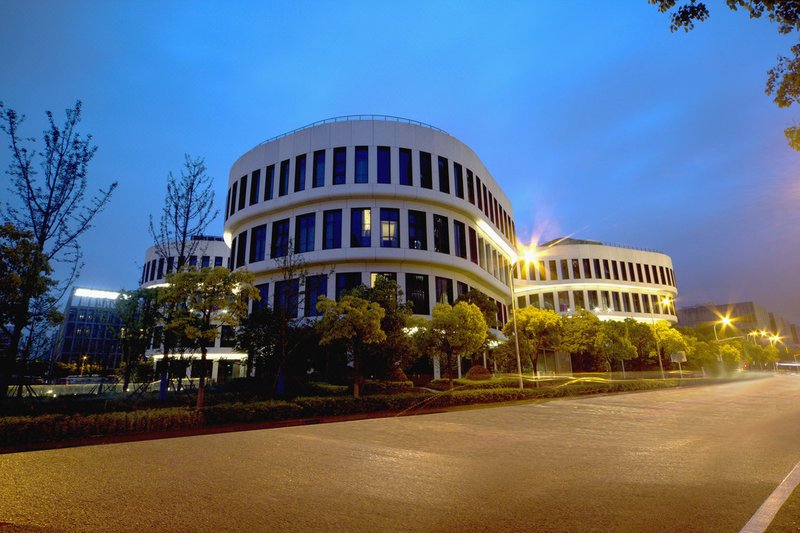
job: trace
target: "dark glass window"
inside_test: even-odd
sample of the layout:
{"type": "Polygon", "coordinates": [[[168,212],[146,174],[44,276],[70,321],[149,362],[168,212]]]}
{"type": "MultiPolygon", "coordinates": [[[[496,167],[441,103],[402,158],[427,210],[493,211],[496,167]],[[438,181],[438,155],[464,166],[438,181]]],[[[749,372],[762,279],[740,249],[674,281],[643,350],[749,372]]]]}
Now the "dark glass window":
{"type": "Polygon", "coordinates": [[[428,281],[428,276],[421,274],[414,274],[406,273],[406,290],[407,300],[412,302],[413,312],[416,314],[422,314],[426,315],[430,313],[430,307],[428,281]]]}
{"type": "Polygon", "coordinates": [[[380,221],[381,225],[380,229],[381,233],[381,247],[399,248],[399,234],[400,230],[399,225],[399,209],[381,208],[380,211],[380,221]]]}
{"type": "Polygon", "coordinates": [[[238,205],[239,210],[243,209],[246,205],[248,176],[246,175],[241,178],[240,183],[240,187],[238,205]]]}
{"type": "Polygon", "coordinates": [[[449,170],[449,163],[447,159],[440,156],[438,159],[439,183],[439,190],[444,193],[448,193],[448,195],[450,191],[449,170]]]}
{"type": "Polygon", "coordinates": [[[554,296],[553,293],[544,293],[543,295],[544,305],[544,309],[551,310],[555,310],[554,296]]]}
{"type": "Polygon", "coordinates": [[[457,282],[456,285],[456,290],[457,298],[462,296],[469,292],[469,288],[467,284],[462,282],[457,282]]]}
{"type": "Polygon", "coordinates": [[[358,271],[353,273],[342,273],[336,274],[336,299],[338,300],[349,291],[361,285],[362,283],[362,274],[358,271]]]}
{"type": "Polygon", "coordinates": [[[242,267],[245,263],[247,244],[247,231],[244,231],[239,234],[238,239],[238,243],[236,259],[236,268],[242,267]]]}
{"type": "Polygon", "coordinates": [[[558,279],[557,268],[557,264],[555,260],[552,260],[548,261],[550,280],[556,280],[558,279]]]}
{"type": "Polygon", "coordinates": [[[308,213],[310,214],[301,215],[296,218],[295,233],[295,253],[299,253],[310,252],[314,250],[315,242],[315,213],[308,213]]]}
{"type": "Polygon", "coordinates": [[[584,296],[584,292],[582,291],[575,291],[573,294],[575,305],[576,310],[581,309],[585,309],[586,307],[584,296]]]}
{"type": "Polygon", "coordinates": [[[631,294],[631,295],[633,303],[633,308],[635,313],[641,313],[641,308],[639,294],[635,293],[631,294]]]}
{"type": "Polygon", "coordinates": [[[622,309],[619,292],[612,292],[612,309],[615,311],[621,311],[622,309]]]}
{"type": "Polygon", "coordinates": [[[590,290],[588,293],[589,306],[589,310],[595,311],[599,308],[598,291],[594,290],[590,290]]]}
{"type": "Polygon", "coordinates": [[[370,208],[353,208],[351,211],[351,238],[350,247],[367,247],[371,246],[371,212],[370,208]]]}
{"type": "Polygon", "coordinates": [[[573,278],[576,279],[581,279],[580,268],[580,263],[578,259],[572,259],[571,261],[573,278]]]}
{"type": "Polygon", "coordinates": [[[611,266],[612,266],[613,278],[615,280],[620,280],[619,276],[618,267],[617,261],[613,260],[612,259],[611,266]]]}
{"type": "Polygon", "coordinates": [[[355,183],[368,183],[369,179],[368,150],[368,147],[364,146],[355,146],[355,183]]]}
{"type": "Polygon", "coordinates": [[[280,166],[279,187],[279,196],[284,196],[288,194],[289,188],[289,169],[290,161],[286,160],[281,162],[280,166]]]}
{"type": "Polygon", "coordinates": [[[457,163],[454,163],[454,183],[455,195],[459,198],[464,198],[464,189],[463,170],[461,165],[457,163]]]}
{"type": "Polygon", "coordinates": [[[227,192],[224,213],[224,217],[226,221],[229,216],[230,210],[230,205],[231,189],[229,188],[227,192]]]}
{"type": "Polygon", "coordinates": [[[569,272],[569,264],[567,260],[561,260],[560,263],[563,279],[567,280],[570,279],[569,272]]]}
{"type": "Polygon", "coordinates": [[[646,313],[651,313],[650,299],[647,294],[642,294],[641,297],[642,302],[643,310],[646,313]]]}
{"type": "Polygon", "coordinates": [[[431,154],[426,152],[419,152],[420,170],[420,184],[422,188],[432,189],[432,165],[431,154]]]}
{"type": "Polygon", "coordinates": [[[653,282],[656,284],[660,283],[657,270],[655,265],[651,265],[652,272],[653,278],[653,282]]]}
{"type": "Polygon", "coordinates": [[[377,149],[377,182],[386,184],[391,183],[391,163],[390,148],[379,146],[377,149]]]}
{"type": "Polygon", "coordinates": [[[266,169],[265,181],[264,200],[270,200],[273,198],[274,180],[275,165],[269,165],[266,169]]]}
{"type": "Polygon", "coordinates": [[[265,258],[266,236],[266,223],[255,227],[251,230],[250,245],[249,262],[252,263],[264,260],[265,258]]]}
{"type": "Polygon", "coordinates": [[[627,313],[631,311],[630,296],[628,293],[622,293],[621,296],[621,302],[623,307],[622,310],[627,313]]]}
{"type": "Polygon", "coordinates": [[[636,269],[638,276],[638,282],[643,283],[644,281],[644,277],[642,271],[642,265],[639,263],[636,264],[636,269]]]}
{"type": "Polygon", "coordinates": [[[295,164],[295,178],[294,191],[297,192],[305,190],[306,172],[306,156],[307,155],[303,154],[296,157],[295,164]]]}
{"type": "Polygon", "coordinates": [[[558,308],[560,312],[564,312],[568,311],[569,307],[569,295],[568,291],[560,291],[557,293],[558,297],[558,303],[559,307],[558,308]]]}
{"type": "Polygon", "coordinates": [[[201,268],[209,268],[210,266],[210,256],[205,256],[204,254],[201,259],[201,268]]]}
{"type": "Polygon", "coordinates": [[[456,256],[466,259],[467,255],[466,240],[466,232],[464,223],[453,220],[454,238],[454,245],[455,249],[454,252],[456,256]]]}
{"type": "Polygon", "coordinates": [[[651,279],[651,275],[650,270],[648,267],[648,265],[644,265],[645,278],[647,283],[649,284],[652,283],[651,279]]]}
{"type": "Polygon", "coordinates": [[[167,259],[167,263],[166,270],[167,273],[171,273],[173,271],[174,265],[174,257],[170,255],[167,259]]]}
{"type": "Polygon", "coordinates": [[[307,276],[305,283],[305,316],[308,317],[318,316],[318,312],[316,307],[320,297],[323,296],[327,296],[327,275],[321,275],[307,276]]]}
{"type": "Polygon", "coordinates": [[[214,266],[217,267],[221,267],[223,264],[223,257],[219,256],[215,256],[214,261],[214,266]]]}
{"type": "Polygon", "coordinates": [[[257,301],[253,301],[253,311],[269,306],[269,283],[256,285],[255,288],[259,291],[260,299],[257,301]]]}
{"type": "Polygon", "coordinates": [[[341,248],[342,222],[342,211],[338,209],[336,210],[328,210],[324,212],[323,229],[323,249],[334,249],[341,248]]]}
{"type": "MultiPolygon", "coordinates": [[[[195,255],[193,255],[189,257],[189,265],[193,267],[195,267],[197,264],[197,256],[195,255]]],[[[246,245],[246,237],[245,237],[244,241],[246,245]]],[[[246,236],[246,231],[244,232],[243,232],[246,236]]]]}
{"type": "Polygon", "coordinates": [[[621,277],[623,281],[627,281],[628,280],[626,263],[624,262],[620,262],[620,271],[621,277]]]}
{"type": "Polygon", "coordinates": [[[474,185],[473,174],[471,170],[467,168],[466,172],[467,178],[467,190],[468,200],[471,204],[475,204],[474,185]]]}
{"type": "Polygon", "coordinates": [[[286,256],[288,253],[289,227],[289,219],[283,219],[273,223],[272,231],[271,250],[270,256],[274,258],[286,256]]]}
{"type": "Polygon", "coordinates": [[[610,299],[609,292],[607,291],[600,291],[601,301],[601,309],[606,310],[610,308],[610,299]]]}
{"type": "Polygon", "coordinates": [[[238,189],[238,182],[235,182],[232,187],[231,192],[230,215],[234,214],[236,210],[236,204],[238,189]]]}
{"type": "Polygon", "coordinates": [[[426,213],[421,211],[409,210],[408,213],[408,232],[409,240],[408,247],[412,249],[427,250],[427,234],[426,213]]]}
{"type": "Polygon", "coordinates": [[[474,228],[469,227],[469,237],[470,255],[470,259],[473,263],[478,264],[477,234],[474,228]]]}
{"type": "Polygon", "coordinates": [[[275,282],[275,289],[273,309],[290,318],[297,318],[298,312],[299,280],[293,279],[291,280],[283,280],[275,282]]]}
{"type": "Polygon", "coordinates": [[[449,230],[447,217],[433,214],[433,221],[434,245],[434,251],[447,254],[450,254],[449,241],[449,230]]]}
{"type": "Polygon", "coordinates": [[[453,304],[453,283],[452,279],[439,277],[435,277],[436,303],[444,303],[453,304]]]}
{"type": "Polygon", "coordinates": [[[260,175],[260,168],[252,172],[251,181],[251,187],[250,192],[249,205],[254,205],[259,201],[260,185],[261,180],[260,175]]]}
{"type": "Polygon", "coordinates": [[[227,348],[232,348],[236,345],[236,341],[235,328],[231,326],[226,325],[222,325],[220,333],[220,347],[227,348]]]}
{"type": "Polygon", "coordinates": [[[483,198],[484,206],[484,211],[487,215],[488,216],[491,209],[488,198],[486,184],[482,185],[483,198]]]}
{"type": "Polygon", "coordinates": [[[412,170],[412,150],[405,148],[399,148],[399,185],[413,185],[412,170]]]}
{"type": "Polygon", "coordinates": [[[483,209],[483,205],[481,193],[481,182],[479,178],[480,177],[475,176],[476,183],[477,199],[477,204],[479,209],[481,210],[483,209]]]}
{"type": "Polygon", "coordinates": [[[591,264],[589,259],[582,259],[583,265],[583,271],[584,277],[588,279],[593,277],[591,268],[591,264]]]}
{"type": "Polygon", "coordinates": [[[603,259],[602,261],[603,269],[603,279],[611,279],[610,269],[609,267],[609,263],[607,259],[603,259]]]}
{"type": "Polygon", "coordinates": [[[346,184],[346,148],[344,147],[334,148],[333,178],[333,185],[346,184]]]}
{"type": "Polygon", "coordinates": [[[628,262],[628,266],[630,281],[636,281],[634,267],[632,262],[628,262]]]}
{"type": "Polygon", "coordinates": [[[325,150],[319,150],[314,152],[313,159],[313,174],[312,178],[313,182],[312,186],[316,188],[324,186],[325,178],[325,150]]]}

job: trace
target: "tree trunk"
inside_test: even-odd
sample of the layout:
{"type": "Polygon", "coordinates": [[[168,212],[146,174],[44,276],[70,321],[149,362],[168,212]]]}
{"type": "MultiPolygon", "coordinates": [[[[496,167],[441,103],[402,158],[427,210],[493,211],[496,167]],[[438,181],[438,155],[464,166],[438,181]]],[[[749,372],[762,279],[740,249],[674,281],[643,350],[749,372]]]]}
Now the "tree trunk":
{"type": "Polygon", "coordinates": [[[449,386],[449,390],[454,390],[453,379],[452,360],[452,356],[451,352],[446,352],[447,362],[447,367],[449,386]]]}
{"type": "Polygon", "coordinates": [[[354,364],[354,374],[355,372],[353,391],[354,399],[358,400],[360,396],[359,393],[360,375],[359,354],[359,350],[354,346],[353,350],[354,364]]]}
{"type": "Polygon", "coordinates": [[[204,408],[205,403],[204,398],[205,381],[207,350],[205,342],[201,342],[201,360],[200,371],[196,409],[202,411],[204,408]]]}

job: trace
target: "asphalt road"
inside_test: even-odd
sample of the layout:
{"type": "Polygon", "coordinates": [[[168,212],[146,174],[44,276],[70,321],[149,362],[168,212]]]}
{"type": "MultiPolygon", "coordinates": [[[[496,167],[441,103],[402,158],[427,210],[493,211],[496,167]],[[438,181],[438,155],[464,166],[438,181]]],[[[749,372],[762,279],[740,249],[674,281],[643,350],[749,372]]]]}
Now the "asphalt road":
{"type": "Polygon", "coordinates": [[[800,459],[800,376],[783,376],[734,384],[526,404],[412,417],[382,419],[0,455],[0,522],[11,524],[7,530],[113,531],[738,531],[800,459]]]}

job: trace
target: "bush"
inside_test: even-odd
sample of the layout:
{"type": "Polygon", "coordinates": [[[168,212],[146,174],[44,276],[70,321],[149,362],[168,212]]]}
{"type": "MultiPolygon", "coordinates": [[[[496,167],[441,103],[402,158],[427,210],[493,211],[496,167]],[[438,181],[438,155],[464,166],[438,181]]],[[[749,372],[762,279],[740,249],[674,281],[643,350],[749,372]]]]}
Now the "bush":
{"type": "Polygon", "coordinates": [[[365,380],[360,389],[363,394],[397,394],[405,392],[410,392],[414,386],[412,381],[387,381],[365,380]]]}
{"type": "Polygon", "coordinates": [[[465,378],[471,380],[489,380],[492,378],[492,374],[485,367],[481,365],[473,365],[466,374],[465,378]]]}

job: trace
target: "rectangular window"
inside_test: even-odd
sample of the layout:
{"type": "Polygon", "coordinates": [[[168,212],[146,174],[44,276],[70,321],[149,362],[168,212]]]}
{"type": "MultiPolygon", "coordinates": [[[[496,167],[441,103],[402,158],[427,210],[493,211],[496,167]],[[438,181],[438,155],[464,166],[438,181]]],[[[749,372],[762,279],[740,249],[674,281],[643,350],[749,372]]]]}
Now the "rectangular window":
{"type": "Polygon", "coordinates": [[[230,211],[230,205],[231,189],[228,189],[226,197],[226,201],[225,205],[224,216],[225,220],[227,221],[230,211]]]}
{"type": "Polygon", "coordinates": [[[655,265],[651,265],[652,273],[653,277],[653,281],[655,284],[659,284],[660,283],[657,270],[655,265]]]}
{"type": "Polygon", "coordinates": [[[586,309],[586,305],[583,290],[573,292],[573,296],[576,310],[582,309],[586,309]]]}
{"type": "Polygon", "coordinates": [[[467,178],[467,190],[468,200],[471,204],[475,204],[474,185],[473,174],[471,170],[467,168],[466,172],[467,178]]]}
{"type": "Polygon", "coordinates": [[[645,278],[647,283],[649,284],[652,283],[651,278],[651,274],[648,265],[644,265],[645,278]]]}
{"type": "Polygon", "coordinates": [[[533,294],[529,296],[530,305],[538,309],[541,308],[541,304],[540,299],[538,294],[533,294]]]}
{"type": "Polygon", "coordinates": [[[327,296],[327,275],[321,275],[307,276],[305,283],[305,309],[304,313],[306,317],[311,317],[318,316],[318,312],[316,307],[320,297],[323,296],[327,296]]]}
{"type": "Polygon", "coordinates": [[[351,211],[351,232],[350,247],[371,247],[371,212],[370,208],[353,208],[351,211]]]}
{"type": "Polygon", "coordinates": [[[430,313],[429,291],[428,284],[428,275],[414,274],[406,273],[406,292],[407,300],[412,302],[413,313],[426,315],[430,313]]]}
{"type": "Polygon", "coordinates": [[[362,284],[361,272],[356,272],[354,273],[341,273],[336,275],[336,299],[338,300],[348,292],[362,284]]]}
{"type": "Polygon", "coordinates": [[[589,279],[593,277],[591,267],[591,263],[590,259],[588,259],[584,258],[583,260],[582,258],[583,270],[583,274],[585,278],[589,279]]]}
{"type": "Polygon", "coordinates": [[[622,309],[620,298],[620,296],[618,292],[612,292],[612,310],[617,311],[621,311],[622,309]]]}
{"type": "Polygon", "coordinates": [[[485,184],[483,184],[482,187],[483,200],[484,208],[484,213],[488,216],[489,212],[491,209],[489,204],[487,192],[487,188],[485,184]]]}
{"type": "Polygon", "coordinates": [[[266,169],[265,182],[264,197],[264,201],[273,199],[274,179],[275,165],[269,165],[266,169]]]}
{"type": "Polygon", "coordinates": [[[555,260],[551,260],[548,262],[549,266],[549,275],[550,275],[549,279],[552,280],[558,280],[557,265],[555,260]]]}
{"type": "Polygon", "coordinates": [[[210,256],[202,256],[201,261],[201,268],[209,268],[210,266],[210,256]]]}
{"type": "Polygon", "coordinates": [[[581,279],[580,268],[580,263],[578,259],[572,259],[571,261],[573,278],[576,279],[581,279]]]}
{"type": "Polygon", "coordinates": [[[449,241],[449,230],[447,217],[433,214],[433,221],[434,245],[434,251],[441,253],[450,254],[449,241]]]}
{"type": "Polygon", "coordinates": [[[297,192],[303,191],[305,188],[306,174],[306,156],[307,155],[303,154],[296,157],[295,162],[295,176],[294,191],[297,192]]]}
{"type": "Polygon", "coordinates": [[[549,310],[555,310],[554,296],[553,293],[544,293],[543,295],[544,305],[544,309],[549,310]]]}
{"type": "Polygon", "coordinates": [[[308,213],[310,214],[301,215],[296,218],[295,233],[295,253],[313,252],[315,244],[315,213],[308,213]]]}
{"type": "Polygon", "coordinates": [[[371,272],[370,277],[370,287],[375,287],[376,284],[379,277],[388,280],[392,281],[397,282],[397,272],[371,272]]]}
{"type": "Polygon", "coordinates": [[[247,248],[247,231],[245,230],[239,234],[238,239],[238,243],[236,259],[236,268],[242,267],[245,263],[245,259],[246,257],[245,253],[247,248]]]}
{"type": "Polygon", "coordinates": [[[493,197],[491,192],[489,192],[488,210],[490,219],[493,224],[496,224],[496,219],[495,215],[497,206],[496,201],[493,197]]]}
{"type": "Polygon", "coordinates": [[[568,260],[564,259],[563,258],[560,262],[561,271],[562,275],[562,279],[566,280],[570,279],[569,272],[569,264],[568,260]]]}
{"type": "Polygon", "coordinates": [[[236,205],[238,189],[238,182],[234,182],[231,191],[230,211],[230,215],[234,214],[236,210],[236,205]]]}
{"type": "Polygon", "coordinates": [[[541,260],[538,263],[539,280],[541,281],[545,281],[547,279],[546,274],[546,268],[545,261],[541,260]]]}
{"type": "Polygon", "coordinates": [[[463,170],[461,165],[454,162],[454,189],[455,195],[459,198],[464,198],[464,191],[463,170]]]}
{"type": "Polygon", "coordinates": [[[613,260],[612,259],[611,263],[614,280],[620,280],[619,276],[618,267],[617,261],[613,260]]]}
{"type": "Polygon", "coordinates": [[[560,312],[567,312],[569,309],[569,291],[558,291],[558,303],[559,307],[558,308],[560,312]]]}
{"type": "Polygon", "coordinates": [[[650,299],[647,294],[642,294],[641,297],[642,302],[643,310],[646,313],[651,313],[650,300],[650,299]]]}
{"type": "Polygon", "coordinates": [[[368,183],[369,179],[368,149],[367,146],[355,146],[355,183],[368,183]]]}
{"type": "Polygon", "coordinates": [[[312,185],[313,188],[323,187],[325,182],[325,150],[316,150],[313,155],[312,185]]]}
{"type": "Polygon", "coordinates": [[[419,152],[420,174],[420,184],[422,188],[432,189],[432,165],[431,154],[426,152],[419,152]]]}
{"type": "Polygon", "coordinates": [[[238,209],[241,210],[246,206],[248,176],[246,175],[241,178],[240,183],[239,192],[238,209]]]}
{"type": "Polygon", "coordinates": [[[405,148],[399,148],[399,181],[400,185],[407,185],[409,186],[413,184],[412,171],[412,150],[405,148]]]}
{"type": "Polygon", "coordinates": [[[452,279],[435,276],[436,303],[444,303],[451,304],[454,302],[453,297],[453,283],[452,279]]]}
{"type": "Polygon", "coordinates": [[[590,290],[586,292],[588,292],[588,296],[589,310],[594,311],[598,311],[599,309],[598,291],[594,290],[590,290]]]}
{"type": "Polygon", "coordinates": [[[622,299],[623,311],[627,313],[631,311],[630,296],[628,293],[622,293],[622,299]]]}
{"type": "Polygon", "coordinates": [[[336,249],[341,248],[342,220],[342,211],[338,209],[324,211],[323,228],[323,249],[336,249]]]}
{"type": "Polygon", "coordinates": [[[289,188],[289,170],[290,160],[286,160],[281,162],[280,166],[279,187],[279,196],[284,196],[288,194],[289,188]]]}
{"type": "Polygon", "coordinates": [[[214,265],[215,267],[219,267],[223,266],[223,260],[224,258],[220,256],[215,256],[214,261],[214,265]]]}
{"type": "Polygon", "coordinates": [[[626,263],[624,262],[620,262],[620,270],[621,278],[624,282],[628,280],[626,263]]]}
{"type": "Polygon", "coordinates": [[[387,184],[391,183],[391,161],[390,148],[388,147],[379,146],[377,149],[377,182],[380,183],[387,184]]]}
{"type": "Polygon", "coordinates": [[[339,147],[334,149],[333,176],[333,185],[340,185],[346,183],[346,147],[339,147]]]}
{"type": "Polygon", "coordinates": [[[449,169],[449,163],[447,159],[443,157],[439,156],[438,159],[439,183],[439,188],[440,192],[450,194],[449,169]]]}
{"type": "Polygon", "coordinates": [[[470,255],[470,259],[473,263],[478,264],[477,238],[477,235],[475,229],[469,226],[469,235],[470,255]]]}
{"type": "Polygon", "coordinates": [[[640,263],[636,263],[636,269],[638,276],[638,282],[643,283],[644,279],[642,270],[642,266],[640,263]]]}
{"type": "Polygon", "coordinates": [[[174,257],[170,255],[167,259],[167,263],[166,272],[170,274],[173,270],[174,266],[174,257]]]}
{"type": "Polygon", "coordinates": [[[220,331],[220,347],[225,348],[233,348],[236,344],[236,339],[235,328],[231,326],[226,325],[222,325],[220,331]]]}
{"type": "Polygon", "coordinates": [[[298,312],[299,280],[293,279],[291,280],[283,280],[275,282],[274,306],[274,310],[290,318],[297,318],[298,312]]]}
{"type": "MultiPolygon", "coordinates": [[[[254,227],[251,231],[250,244],[249,263],[261,261],[265,259],[266,233],[266,224],[265,224],[254,227]]],[[[206,258],[204,257],[204,263],[206,258]]]]}
{"type": "Polygon", "coordinates": [[[457,282],[456,285],[456,292],[457,298],[459,298],[465,295],[469,292],[469,288],[467,284],[462,282],[457,282]]]}
{"type": "Polygon", "coordinates": [[[601,291],[600,296],[601,294],[601,299],[602,309],[607,311],[610,307],[610,299],[609,292],[607,291],[601,291]]]}
{"type": "MultiPolygon", "coordinates": [[[[193,267],[195,267],[197,264],[197,256],[195,255],[191,255],[189,258],[189,265],[193,267]]],[[[246,236],[246,232],[242,232],[245,234],[246,236]]],[[[246,242],[246,237],[245,239],[245,244],[246,242]]]]}
{"type": "Polygon", "coordinates": [[[409,210],[408,213],[408,236],[409,238],[408,247],[412,249],[423,250],[427,250],[427,234],[426,213],[421,211],[409,210]]]}
{"type": "Polygon", "coordinates": [[[481,185],[481,181],[478,176],[475,176],[476,183],[477,201],[477,205],[479,210],[483,209],[483,205],[481,191],[482,187],[481,185]]]}
{"type": "Polygon", "coordinates": [[[606,258],[602,260],[603,266],[603,278],[606,279],[611,279],[610,269],[609,266],[609,262],[606,258]]]}
{"type": "Polygon", "coordinates": [[[636,282],[634,267],[632,262],[629,262],[628,265],[629,275],[630,281],[634,282],[635,280],[636,282]]]}
{"type": "Polygon", "coordinates": [[[400,244],[399,243],[399,209],[385,208],[380,208],[381,238],[381,247],[395,248],[399,248],[400,244]]]}
{"type": "Polygon", "coordinates": [[[254,286],[258,291],[260,296],[260,300],[256,301],[254,299],[253,303],[252,310],[255,311],[269,306],[269,283],[261,284],[254,286]]]}
{"type": "Polygon", "coordinates": [[[454,254],[459,257],[466,259],[467,255],[466,242],[466,238],[465,223],[453,220],[454,238],[454,248],[455,246],[454,254]]]}
{"type": "Polygon", "coordinates": [[[270,257],[272,258],[285,257],[288,253],[289,227],[289,219],[283,219],[273,223],[272,229],[271,252],[270,257]]]}
{"type": "Polygon", "coordinates": [[[256,169],[258,170],[253,171],[251,177],[251,187],[250,192],[249,205],[254,205],[259,201],[260,185],[260,169],[256,169]]]}
{"type": "Polygon", "coordinates": [[[639,294],[635,293],[631,294],[631,295],[633,302],[633,308],[635,313],[641,313],[641,308],[639,294]]]}

